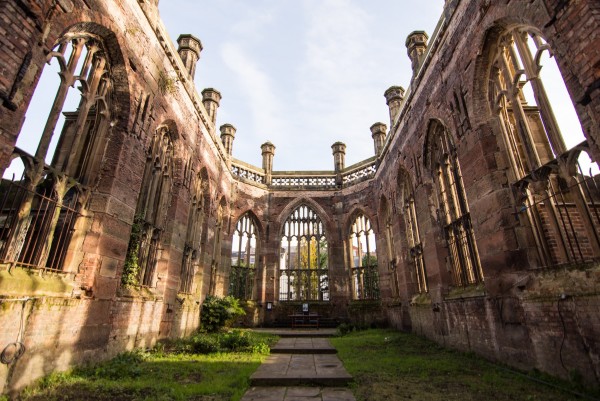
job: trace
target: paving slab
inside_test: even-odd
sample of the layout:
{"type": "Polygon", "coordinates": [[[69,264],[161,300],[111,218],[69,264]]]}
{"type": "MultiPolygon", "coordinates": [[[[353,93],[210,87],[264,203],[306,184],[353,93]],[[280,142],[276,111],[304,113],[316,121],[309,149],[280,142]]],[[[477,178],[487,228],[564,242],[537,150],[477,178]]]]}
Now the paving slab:
{"type": "Polygon", "coordinates": [[[336,336],[334,335],[338,334],[336,329],[302,329],[278,328],[254,328],[251,330],[258,332],[273,334],[282,337],[315,337],[319,338],[336,336]]]}
{"type": "Polygon", "coordinates": [[[352,376],[347,372],[339,358],[334,354],[272,354],[261,364],[255,373],[251,376],[250,381],[252,386],[292,386],[305,385],[334,387],[347,385],[352,380],[352,376]]]}
{"type": "Polygon", "coordinates": [[[330,387],[324,388],[322,387],[252,387],[242,397],[241,401],[357,401],[351,392],[348,388],[330,387]]]}
{"type": "Polygon", "coordinates": [[[271,349],[271,353],[303,354],[335,354],[337,351],[326,338],[302,337],[286,337],[280,339],[271,349]]]}

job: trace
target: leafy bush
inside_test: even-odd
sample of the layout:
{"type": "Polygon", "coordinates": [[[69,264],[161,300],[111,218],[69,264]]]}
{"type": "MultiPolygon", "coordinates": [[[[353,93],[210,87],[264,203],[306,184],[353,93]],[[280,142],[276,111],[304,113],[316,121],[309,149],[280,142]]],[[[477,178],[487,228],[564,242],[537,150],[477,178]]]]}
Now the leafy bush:
{"type": "Polygon", "coordinates": [[[102,364],[96,367],[90,372],[83,372],[86,373],[91,373],[93,376],[113,379],[126,378],[133,378],[141,376],[142,370],[139,365],[146,360],[147,356],[144,352],[137,350],[136,351],[126,352],[117,356],[105,364],[102,364]]]}
{"type": "Polygon", "coordinates": [[[251,344],[251,339],[243,332],[238,330],[234,330],[221,336],[220,341],[220,346],[228,350],[235,351],[241,351],[249,348],[251,344]]]}
{"type": "Polygon", "coordinates": [[[257,354],[268,355],[270,352],[270,347],[267,343],[263,342],[260,342],[253,345],[252,346],[252,353],[257,354]]]}
{"type": "Polygon", "coordinates": [[[209,332],[215,332],[229,326],[236,317],[245,315],[244,309],[240,306],[239,302],[236,298],[229,296],[222,298],[212,296],[208,296],[203,303],[201,311],[201,321],[203,329],[209,332]]]}
{"type": "Polygon", "coordinates": [[[190,348],[191,353],[198,354],[207,354],[217,352],[219,351],[219,340],[217,337],[206,335],[201,333],[191,337],[190,348]]]}
{"type": "Polygon", "coordinates": [[[345,323],[341,323],[337,328],[337,333],[339,336],[343,336],[349,333],[353,330],[353,326],[349,324],[345,323]]]}

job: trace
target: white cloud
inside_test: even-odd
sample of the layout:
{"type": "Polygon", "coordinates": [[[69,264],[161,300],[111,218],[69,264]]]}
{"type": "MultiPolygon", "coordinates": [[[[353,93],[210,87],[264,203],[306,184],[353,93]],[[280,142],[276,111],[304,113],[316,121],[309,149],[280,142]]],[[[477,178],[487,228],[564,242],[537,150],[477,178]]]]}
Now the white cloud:
{"type": "Polygon", "coordinates": [[[347,160],[351,163],[357,160],[352,155],[360,154],[359,159],[372,156],[369,127],[374,121],[369,121],[369,115],[377,114],[377,107],[365,107],[365,99],[369,98],[368,91],[382,93],[384,89],[374,87],[372,80],[377,74],[375,61],[369,52],[375,42],[371,28],[374,18],[357,4],[349,0],[326,0],[307,3],[308,24],[305,37],[303,61],[298,70],[300,85],[297,89],[299,103],[315,137],[315,145],[323,148],[322,152],[327,152],[328,158],[324,164],[321,160],[311,160],[313,164],[318,164],[323,168],[330,168],[332,164],[329,147],[336,139],[347,143],[347,160]]]}
{"type": "Polygon", "coordinates": [[[246,138],[251,135],[259,138],[264,135],[268,135],[274,140],[282,131],[284,124],[280,119],[283,114],[276,95],[273,90],[273,85],[268,75],[252,57],[246,53],[240,44],[232,42],[228,42],[223,45],[221,49],[221,54],[225,64],[232,72],[238,84],[239,89],[245,98],[250,110],[252,114],[253,128],[253,133],[244,133],[246,138]]]}

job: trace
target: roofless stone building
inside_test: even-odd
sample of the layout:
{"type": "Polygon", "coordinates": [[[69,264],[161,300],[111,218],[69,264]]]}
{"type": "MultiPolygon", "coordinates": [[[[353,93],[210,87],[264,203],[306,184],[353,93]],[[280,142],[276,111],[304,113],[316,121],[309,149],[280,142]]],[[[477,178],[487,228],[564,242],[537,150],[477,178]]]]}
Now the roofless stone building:
{"type": "Polygon", "coordinates": [[[288,315],[306,303],[327,322],[384,323],[524,369],[536,368],[563,377],[576,370],[590,383],[600,383],[600,182],[593,162],[600,160],[600,3],[594,0],[538,0],[530,1],[448,0],[434,33],[412,32],[405,41],[414,72],[411,82],[385,90],[390,123],[375,123],[370,129],[374,144],[373,158],[346,167],[344,143],[332,144],[332,171],[276,171],[276,144],[262,144],[263,166],[253,166],[232,157],[236,131],[234,125],[215,126],[221,95],[215,88],[197,93],[193,80],[203,44],[194,35],[180,35],[176,49],[158,16],[157,0],[5,0],[0,2],[0,173],[0,313],[0,387],[6,392],[20,388],[41,375],[90,361],[105,359],[130,348],[150,346],[162,338],[184,336],[198,327],[201,304],[207,295],[232,295],[248,301],[248,325],[285,324],[288,315]],[[585,135],[576,144],[558,123],[542,68],[555,59],[585,135]],[[45,94],[44,127],[35,133],[24,129],[24,116],[43,79],[53,83],[52,95],[45,94]]]}

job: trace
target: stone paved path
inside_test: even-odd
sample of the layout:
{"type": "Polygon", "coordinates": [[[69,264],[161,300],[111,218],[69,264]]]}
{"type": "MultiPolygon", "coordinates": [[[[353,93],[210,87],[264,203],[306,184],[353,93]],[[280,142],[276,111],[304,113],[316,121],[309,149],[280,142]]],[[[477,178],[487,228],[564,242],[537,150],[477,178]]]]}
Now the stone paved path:
{"type": "MultiPolygon", "coordinates": [[[[291,331],[280,331],[276,334],[283,336],[272,349],[272,353],[263,363],[251,377],[251,387],[243,397],[241,401],[356,401],[351,391],[345,387],[352,379],[337,356],[335,349],[326,338],[315,338],[309,332],[291,331]],[[296,335],[291,338],[290,334],[296,335]]],[[[325,334],[321,331],[317,334],[321,337],[325,334]]]]}

